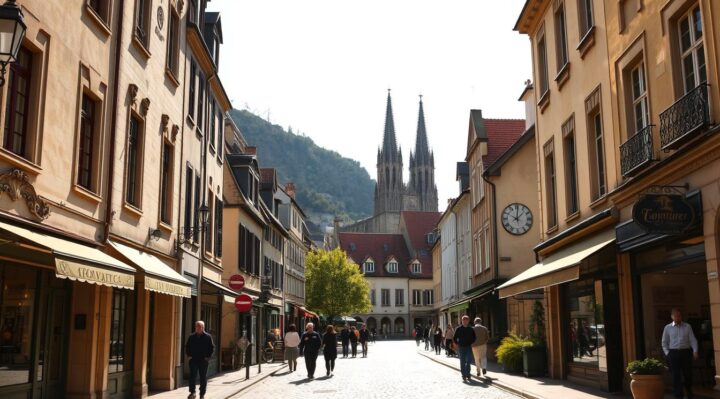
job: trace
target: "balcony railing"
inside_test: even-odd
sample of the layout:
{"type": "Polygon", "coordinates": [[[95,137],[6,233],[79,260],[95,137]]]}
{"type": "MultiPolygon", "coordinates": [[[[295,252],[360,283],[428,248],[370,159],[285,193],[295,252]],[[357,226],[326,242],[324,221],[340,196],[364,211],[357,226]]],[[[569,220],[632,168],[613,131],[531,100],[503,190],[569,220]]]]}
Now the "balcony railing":
{"type": "Polygon", "coordinates": [[[698,86],[686,94],[667,109],[660,114],[660,132],[661,148],[664,150],[674,149],[678,147],[702,128],[708,125],[709,121],[708,86],[705,82],[698,86]]]}
{"type": "Polygon", "coordinates": [[[633,136],[620,146],[621,166],[621,172],[623,176],[629,176],[651,161],[653,157],[652,130],[653,125],[648,125],[633,136]]]}

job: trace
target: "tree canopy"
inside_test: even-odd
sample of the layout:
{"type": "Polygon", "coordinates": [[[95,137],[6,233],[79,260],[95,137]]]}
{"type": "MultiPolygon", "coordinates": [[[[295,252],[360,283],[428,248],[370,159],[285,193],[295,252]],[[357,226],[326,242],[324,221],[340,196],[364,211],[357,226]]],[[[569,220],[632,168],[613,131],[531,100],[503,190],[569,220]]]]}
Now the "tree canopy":
{"type": "Polygon", "coordinates": [[[308,253],[305,266],[306,284],[306,304],[308,308],[331,317],[356,313],[364,313],[370,310],[371,306],[369,298],[369,285],[361,273],[357,265],[353,263],[341,249],[337,248],[331,251],[318,250],[308,253]]]}

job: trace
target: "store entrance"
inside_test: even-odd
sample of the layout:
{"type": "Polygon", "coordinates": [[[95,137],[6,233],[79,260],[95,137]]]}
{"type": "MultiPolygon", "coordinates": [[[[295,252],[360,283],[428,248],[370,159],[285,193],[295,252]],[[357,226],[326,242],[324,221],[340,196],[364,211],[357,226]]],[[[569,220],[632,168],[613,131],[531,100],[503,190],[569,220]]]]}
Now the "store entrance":
{"type": "Polygon", "coordinates": [[[47,317],[41,321],[38,343],[39,347],[36,370],[36,392],[35,397],[44,398],[59,398],[64,396],[65,389],[64,385],[69,316],[69,303],[70,293],[68,281],[56,278],[49,273],[42,273],[47,280],[47,295],[43,299],[47,317]]]}

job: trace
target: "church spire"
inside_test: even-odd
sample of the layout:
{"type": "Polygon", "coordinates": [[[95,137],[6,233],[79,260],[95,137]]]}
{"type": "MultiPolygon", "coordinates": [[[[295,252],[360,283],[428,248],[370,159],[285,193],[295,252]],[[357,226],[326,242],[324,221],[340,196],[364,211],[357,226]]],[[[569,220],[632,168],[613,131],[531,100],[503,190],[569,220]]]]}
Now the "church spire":
{"type": "Polygon", "coordinates": [[[428,162],[430,157],[425,122],[422,95],[420,95],[418,120],[416,142],[414,155],[416,163],[422,165],[428,162]]]}
{"type": "Polygon", "coordinates": [[[394,159],[398,151],[394,125],[394,120],[393,116],[390,89],[388,89],[385,124],[383,142],[382,147],[382,151],[387,159],[394,159]]]}

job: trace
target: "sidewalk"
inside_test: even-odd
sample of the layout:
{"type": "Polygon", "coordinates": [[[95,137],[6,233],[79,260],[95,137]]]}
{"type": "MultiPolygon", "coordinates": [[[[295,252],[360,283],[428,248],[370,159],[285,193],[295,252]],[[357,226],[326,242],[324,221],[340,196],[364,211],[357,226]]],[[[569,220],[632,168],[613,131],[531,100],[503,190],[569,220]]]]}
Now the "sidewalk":
{"type": "MultiPolygon", "coordinates": [[[[262,372],[258,375],[258,365],[250,366],[250,379],[246,380],[246,371],[244,368],[240,370],[219,374],[209,379],[207,391],[205,399],[227,399],[287,367],[286,363],[263,363],[261,367],[262,372]]],[[[154,399],[185,399],[189,394],[188,386],[184,386],[175,390],[156,393],[151,393],[148,397],[154,399]]],[[[199,399],[199,391],[197,391],[198,397],[199,399]]]]}

